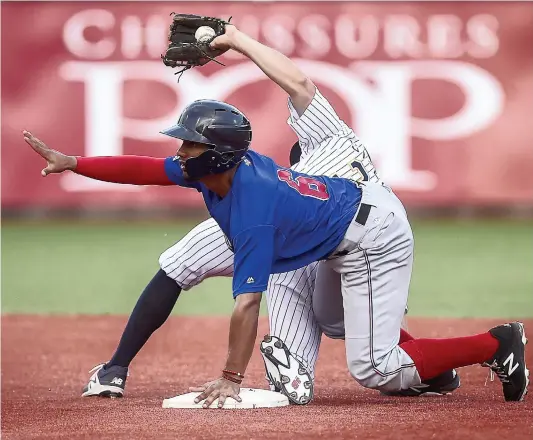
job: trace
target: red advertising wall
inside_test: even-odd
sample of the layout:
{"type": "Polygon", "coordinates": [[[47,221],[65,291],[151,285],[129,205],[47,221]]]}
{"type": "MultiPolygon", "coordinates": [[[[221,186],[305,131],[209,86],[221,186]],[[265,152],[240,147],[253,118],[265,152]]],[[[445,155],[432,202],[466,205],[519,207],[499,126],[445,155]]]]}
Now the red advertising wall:
{"type": "Polygon", "coordinates": [[[42,161],[22,140],[21,129],[29,130],[53,148],[75,155],[137,154],[161,156],[172,155],[177,145],[158,132],[174,122],[185,105],[196,98],[224,99],[240,108],[250,117],[254,130],[253,148],[287,165],[289,148],[296,139],[287,124],[286,97],[254,64],[231,51],[221,58],[226,67],[213,64],[188,71],[178,83],[173,71],[159,61],[165,47],[171,11],[230,17],[244,31],[295,59],[334,105],[340,115],[366,143],[380,173],[408,205],[533,205],[533,4],[504,2],[394,3],[330,2],[176,2],[32,2],[2,3],[2,208],[37,206],[64,207],[202,206],[202,200],[195,191],[173,188],[145,188],[100,183],[69,173],[41,178],[42,161]]]}

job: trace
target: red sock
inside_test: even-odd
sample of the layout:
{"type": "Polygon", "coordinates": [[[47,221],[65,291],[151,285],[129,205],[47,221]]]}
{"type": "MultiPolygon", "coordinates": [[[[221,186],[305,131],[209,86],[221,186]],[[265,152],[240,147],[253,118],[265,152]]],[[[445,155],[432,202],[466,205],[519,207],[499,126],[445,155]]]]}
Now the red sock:
{"type": "Polygon", "coordinates": [[[407,331],[402,328],[401,330],[400,328],[400,337],[399,344],[402,344],[411,340],[412,340],[416,339],[410,335],[407,331]]]}
{"type": "Polygon", "coordinates": [[[443,373],[448,370],[459,367],[482,363],[488,360],[495,354],[499,346],[499,341],[488,332],[482,334],[466,337],[442,339],[413,339],[407,342],[400,344],[400,346],[413,360],[420,376],[422,380],[429,379],[443,373]]]}

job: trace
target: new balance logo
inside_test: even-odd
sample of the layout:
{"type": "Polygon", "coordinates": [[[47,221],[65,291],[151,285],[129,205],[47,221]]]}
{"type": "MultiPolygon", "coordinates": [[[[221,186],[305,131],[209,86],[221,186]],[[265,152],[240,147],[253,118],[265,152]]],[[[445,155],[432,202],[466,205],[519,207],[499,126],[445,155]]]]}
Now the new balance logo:
{"type": "Polygon", "coordinates": [[[251,284],[255,282],[254,278],[253,277],[249,277],[246,282],[247,284],[251,284]]]}
{"type": "Polygon", "coordinates": [[[514,365],[513,366],[514,358],[514,353],[511,353],[503,363],[504,368],[507,364],[509,364],[508,369],[508,376],[511,376],[515,370],[519,367],[519,363],[514,363],[514,365]]]}
{"type": "Polygon", "coordinates": [[[112,381],[111,380],[110,384],[115,384],[121,386],[122,386],[123,382],[123,380],[122,378],[114,377],[112,381]]]}

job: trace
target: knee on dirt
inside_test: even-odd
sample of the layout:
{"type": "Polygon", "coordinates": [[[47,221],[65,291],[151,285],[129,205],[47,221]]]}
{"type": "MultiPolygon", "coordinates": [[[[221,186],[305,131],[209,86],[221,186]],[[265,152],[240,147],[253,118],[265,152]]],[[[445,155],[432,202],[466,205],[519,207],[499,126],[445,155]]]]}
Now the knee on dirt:
{"type": "Polygon", "coordinates": [[[384,356],[380,358],[374,358],[374,363],[368,358],[361,357],[359,358],[348,358],[348,366],[351,376],[362,386],[366,388],[387,392],[396,392],[402,389],[402,384],[401,369],[397,374],[385,373],[383,372],[392,370],[387,367],[388,356],[384,356]]]}

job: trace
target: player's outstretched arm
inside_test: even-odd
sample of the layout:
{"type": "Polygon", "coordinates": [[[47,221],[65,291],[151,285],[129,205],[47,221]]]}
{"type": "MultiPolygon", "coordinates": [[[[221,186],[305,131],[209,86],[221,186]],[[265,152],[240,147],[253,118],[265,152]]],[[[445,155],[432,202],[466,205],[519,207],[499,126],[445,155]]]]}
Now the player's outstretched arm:
{"type": "Polygon", "coordinates": [[[312,82],[296,65],[296,64],[284,55],[274,49],[260,43],[244,33],[240,31],[233,25],[227,25],[225,34],[214,39],[210,46],[223,50],[226,50],[230,48],[243,54],[256,64],[266,75],[288,93],[295,109],[301,116],[312,100],[316,90],[315,86],[312,82]]]}
{"type": "MultiPolygon", "coordinates": [[[[287,121],[297,136],[299,141],[302,159],[309,155],[329,139],[335,136],[347,138],[354,135],[339,117],[329,102],[312,82],[299,68],[294,62],[279,52],[262,44],[236,29],[234,26],[226,26],[226,33],[214,39],[212,44],[223,50],[233,49],[242,53],[255,63],[269,77],[288,93],[290,97],[289,104],[290,117],[287,121]]],[[[330,143],[328,148],[334,151],[337,144],[336,140],[330,143]]]]}
{"type": "Polygon", "coordinates": [[[205,400],[203,407],[208,408],[214,400],[218,398],[218,406],[222,407],[228,396],[240,401],[239,393],[240,385],[252,354],[257,334],[258,321],[262,292],[241,294],[236,297],[235,304],[230,323],[228,355],[222,377],[199,387],[191,387],[190,392],[202,392],[195,399],[195,404],[205,400]]]}
{"type": "Polygon", "coordinates": [[[68,170],[93,179],[115,183],[138,185],[175,185],[167,176],[165,169],[165,159],[140,156],[89,157],[79,157],[67,155],[50,148],[42,141],[24,129],[23,133],[24,139],[34,151],[46,160],[47,166],[40,172],[43,177],[55,173],[61,173],[68,170]]]}

